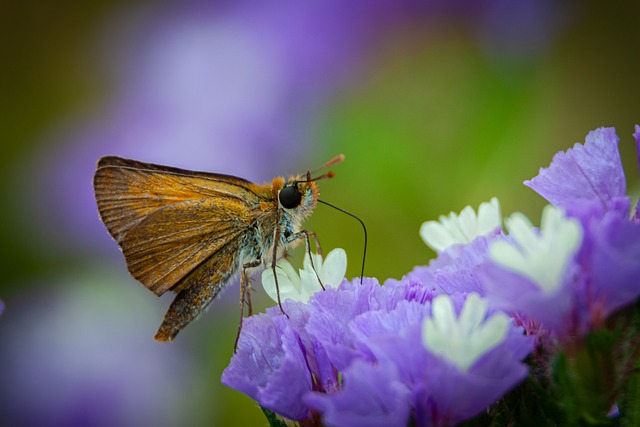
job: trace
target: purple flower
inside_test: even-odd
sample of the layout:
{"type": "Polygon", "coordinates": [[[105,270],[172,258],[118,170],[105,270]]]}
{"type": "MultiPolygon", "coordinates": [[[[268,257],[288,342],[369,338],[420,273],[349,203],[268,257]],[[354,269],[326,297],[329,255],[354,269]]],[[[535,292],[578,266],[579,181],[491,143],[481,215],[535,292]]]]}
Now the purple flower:
{"type": "Polygon", "coordinates": [[[483,295],[484,291],[479,274],[481,267],[488,259],[488,243],[497,236],[479,236],[470,243],[465,245],[454,245],[439,254],[437,258],[431,260],[428,266],[417,266],[402,279],[414,280],[431,289],[438,294],[443,293],[448,294],[476,292],[483,295]]]}
{"type": "Polygon", "coordinates": [[[400,426],[406,425],[410,414],[410,390],[398,378],[398,371],[394,364],[374,364],[360,360],[357,360],[342,372],[345,379],[342,392],[334,395],[312,394],[307,396],[305,401],[322,413],[324,423],[329,426],[342,426],[346,427],[369,426],[373,427],[400,426]]]}
{"type": "Polygon", "coordinates": [[[519,213],[515,213],[505,220],[510,235],[490,242],[489,252],[492,263],[485,263],[482,267],[483,287],[493,306],[506,310],[512,310],[542,322],[550,329],[561,329],[570,310],[574,288],[575,256],[582,241],[582,228],[577,220],[565,216],[561,209],[549,205],[545,208],[539,230],[535,229],[526,217],[519,213]]]}
{"type": "Polygon", "coordinates": [[[380,287],[376,280],[367,279],[361,286],[344,281],[339,288],[329,288],[312,296],[308,304],[289,299],[282,303],[288,318],[282,315],[278,307],[268,308],[265,314],[259,314],[243,321],[243,327],[237,350],[229,366],[222,375],[222,383],[247,394],[265,407],[291,419],[299,420],[311,416],[310,408],[302,399],[305,393],[315,390],[326,392],[335,391],[339,385],[335,361],[336,355],[331,353],[331,346],[346,339],[351,335],[346,325],[350,319],[373,308],[385,307],[402,299],[403,293],[401,289],[380,287]],[[321,341],[319,337],[328,338],[321,341]]]}
{"type": "Polygon", "coordinates": [[[553,204],[563,208],[570,214],[583,219],[602,214],[607,211],[614,210],[627,216],[629,209],[629,202],[626,193],[625,177],[618,149],[619,140],[613,128],[606,128],[602,127],[591,132],[587,136],[584,144],[577,143],[565,152],[560,152],[555,155],[551,164],[548,168],[541,168],[538,175],[524,183],[553,204]]]}
{"type": "Polygon", "coordinates": [[[502,219],[498,200],[494,197],[490,202],[481,203],[476,214],[475,210],[469,206],[465,207],[460,214],[451,213],[447,216],[440,216],[439,221],[427,221],[421,226],[420,235],[427,245],[438,252],[438,257],[430,261],[429,266],[416,266],[404,279],[415,280],[430,288],[435,292],[448,294],[477,292],[482,295],[483,291],[478,274],[481,265],[488,260],[488,243],[501,233],[502,219]]]}
{"type": "MultiPolygon", "coordinates": [[[[582,222],[584,230],[584,240],[579,257],[580,271],[575,283],[582,310],[589,312],[588,323],[591,327],[600,325],[606,316],[640,296],[640,241],[640,223],[629,218],[630,200],[626,193],[625,177],[618,149],[619,140],[613,128],[600,128],[589,133],[584,145],[577,144],[565,154],[558,152],[548,170],[541,170],[540,175],[530,181],[531,187],[549,200],[562,206],[582,222]],[[573,173],[580,174],[581,178],[572,177],[573,173]],[[556,194],[552,201],[549,194],[556,194]],[[545,185],[537,187],[543,180],[545,185]],[[574,181],[574,186],[566,183],[574,181]]],[[[636,125],[634,134],[637,148],[640,151],[640,128],[636,125]]]]}
{"type": "MultiPolygon", "coordinates": [[[[404,413],[407,403],[416,426],[445,425],[470,418],[491,404],[526,376],[527,369],[520,361],[532,350],[532,340],[522,335],[522,329],[513,327],[505,314],[498,312],[487,316],[486,305],[477,294],[471,294],[467,299],[458,294],[455,305],[450,296],[441,295],[430,304],[420,304],[415,301],[400,301],[394,309],[387,311],[369,311],[351,321],[352,341],[343,345],[358,348],[363,355],[342,371],[345,387],[333,395],[313,393],[306,400],[336,415],[328,425],[368,426],[375,421],[375,415],[357,403],[362,397],[345,386],[351,381],[362,381],[354,378],[361,370],[354,373],[350,368],[365,359],[373,366],[381,366],[385,369],[368,369],[369,381],[396,398],[399,393],[398,381],[409,391],[408,401],[397,403],[389,413],[396,414],[404,413]],[[347,420],[362,419],[362,423],[344,422],[342,417],[347,420]],[[397,371],[394,381],[389,381],[388,374],[397,371]]],[[[403,422],[389,425],[406,425],[406,418],[403,422]]]]}
{"type": "Polygon", "coordinates": [[[433,293],[416,280],[394,281],[381,286],[374,280],[366,279],[364,283],[343,281],[338,289],[328,288],[313,295],[307,304],[287,300],[283,306],[288,318],[275,308],[245,321],[237,352],[221,378],[225,384],[249,395],[263,406],[291,419],[300,420],[319,412],[325,425],[340,426],[404,425],[412,419],[419,425],[443,425],[469,418],[488,406],[525,377],[527,369],[520,361],[532,350],[532,340],[522,335],[522,329],[514,327],[506,314],[488,311],[477,293],[467,299],[461,294],[452,300],[443,294],[438,301],[447,300],[446,308],[431,312],[433,293]],[[463,352],[450,351],[458,346],[463,352]]]}
{"type": "Polygon", "coordinates": [[[586,290],[591,292],[587,294],[587,303],[593,317],[593,323],[600,324],[607,315],[633,301],[640,296],[640,222],[633,222],[614,212],[606,214],[601,220],[590,222],[586,232],[590,243],[584,249],[583,268],[588,271],[588,280],[586,290]]]}
{"type": "MultiPolygon", "coordinates": [[[[629,216],[629,205],[614,131],[600,129],[589,134],[586,145],[578,144],[567,152],[556,155],[550,167],[528,183],[555,204],[544,207],[540,226],[535,228],[525,216],[517,212],[505,219],[505,231],[501,231],[501,219],[497,201],[482,206],[477,216],[471,208],[422,226],[423,239],[440,253],[427,267],[417,267],[401,280],[388,280],[383,287],[369,278],[364,283],[343,281],[340,286],[313,294],[306,304],[289,300],[285,303],[286,318],[276,308],[246,323],[237,353],[222,377],[226,384],[252,396],[262,405],[288,418],[322,421],[325,426],[407,425],[426,426],[452,425],[476,416],[526,377],[528,369],[521,361],[532,351],[535,339],[544,345],[553,341],[549,338],[581,335],[603,325],[608,315],[640,296],[640,222],[629,216]],[[525,336],[519,325],[525,325],[532,336],[525,336]]],[[[634,135],[640,150],[640,127],[634,135]]],[[[564,342],[554,340],[553,352],[564,342]]]]}
{"type": "Polygon", "coordinates": [[[540,229],[535,229],[522,214],[514,214],[507,222],[510,236],[492,241],[489,250],[492,263],[483,265],[483,286],[493,306],[514,311],[528,319],[541,322],[543,327],[562,336],[581,334],[601,326],[608,315],[636,299],[640,293],[640,223],[629,218],[630,201],[626,194],[625,178],[618,150],[618,139],[613,128],[600,128],[588,134],[585,144],[577,144],[566,152],[556,153],[550,167],[541,169],[538,176],[525,183],[555,205],[545,207],[540,229]]]}
{"type": "Polygon", "coordinates": [[[303,395],[314,388],[314,381],[312,374],[322,374],[319,370],[313,372],[306,362],[307,358],[315,358],[314,348],[303,348],[300,344],[301,337],[291,324],[295,321],[301,321],[308,316],[306,305],[288,299],[282,305],[288,315],[295,319],[290,322],[282,315],[277,307],[270,308],[266,314],[260,314],[243,320],[242,334],[235,354],[229,367],[223,372],[222,383],[250,396],[264,407],[290,419],[299,420],[310,416],[309,408],[302,400],[303,395]]]}
{"type": "Polygon", "coordinates": [[[344,343],[353,343],[353,332],[349,326],[349,322],[363,313],[379,310],[386,311],[393,309],[400,301],[418,297],[423,303],[432,299],[427,288],[422,289],[427,295],[417,295],[415,288],[410,283],[408,287],[400,284],[393,286],[380,286],[375,279],[366,279],[362,285],[357,279],[352,282],[344,281],[338,289],[332,288],[325,291],[316,293],[309,304],[313,309],[314,316],[310,317],[306,330],[318,339],[326,349],[331,363],[340,371],[362,354],[361,349],[344,343]]]}

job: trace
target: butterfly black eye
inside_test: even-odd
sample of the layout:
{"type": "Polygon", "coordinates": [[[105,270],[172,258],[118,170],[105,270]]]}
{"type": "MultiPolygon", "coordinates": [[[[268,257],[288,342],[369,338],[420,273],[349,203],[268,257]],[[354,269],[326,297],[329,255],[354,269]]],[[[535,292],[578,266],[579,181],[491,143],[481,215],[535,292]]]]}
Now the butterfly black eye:
{"type": "Polygon", "coordinates": [[[280,203],[284,208],[291,209],[296,207],[300,205],[302,197],[302,195],[298,189],[297,184],[285,186],[279,193],[279,199],[280,203]]]}

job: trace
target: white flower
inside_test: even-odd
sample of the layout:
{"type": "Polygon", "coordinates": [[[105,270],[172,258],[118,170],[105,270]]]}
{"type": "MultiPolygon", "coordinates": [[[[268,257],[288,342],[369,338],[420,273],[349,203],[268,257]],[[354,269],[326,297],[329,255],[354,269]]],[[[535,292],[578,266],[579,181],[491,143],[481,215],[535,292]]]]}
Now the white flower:
{"type": "MultiPolygon", "coordinates": [[[[299,269],[299,276],[289,262],[283,258],[276,263],[276,271],[281,302],[290,299],[306,303],[311,295],[322,289],[317,277],[321,279],[323,287],[337,287],[345,276],[347,260],[345,251],[339,247],[329,252],[324,262],[321,255],[313,254],[313,268],[308,253],[304,256],[303,269],[299,269]]],[[[268,268],[262,272],[262,283],[266,292],[274,301],[278,302],[276,287],[272,268],[268,268]]]]}
{"type": "Polygon", "coordinates": [[[458,216],[452,212],[447,216],[441,215],[438,221],[428,221],[422,224],[420,231],[420,235],[427,245],[437,252],[440,253],[453,244],[464,244],[469,243],[477,237],[486,235],[493,231],[501,226],[501,220],[500,207],[497,198],[493,197],[490,202],[484,202],[479,207],[477,216],[473,208],[469,206],[465,207],[458,216]]]}
{"type": "Polygon", "coordinates": [[[424,319],[422,331],[423,345],[431,352],[445,359],[459,368],[461,372],[466,372],[472,364],[488,351],[500,344],[505,338],[510,321],[509,317],[502,312],[498,312],[487,318],[487,302],[476,293],[470,293],[467,298],[458,317],[456,317],[454,305],[449,295],[438,295],[432,302],[432,317],[424,319]]]}
{"type": "Polygon", "coordinates": [[[505,220],[505,224],[515,244],[499,240],[493,241],[489,248],[490,257],[495,263],[504,268],[518,273],[532,280],[545,292],[550,293],[555,291],[561,286],[564,273],[569,263],[582,242],[583,233],[581,225],[576,219],[566,217],[561,209],[552,205],[547,205],[543,210],[541,221],[540,230],[536,230],[526,216],[521,213],[515,213],[505,220]]]}

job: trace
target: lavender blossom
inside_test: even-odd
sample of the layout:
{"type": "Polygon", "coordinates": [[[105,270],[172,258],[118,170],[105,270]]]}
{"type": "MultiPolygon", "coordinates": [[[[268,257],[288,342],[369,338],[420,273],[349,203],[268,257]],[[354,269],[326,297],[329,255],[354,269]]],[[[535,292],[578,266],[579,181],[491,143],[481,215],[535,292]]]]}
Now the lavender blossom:
{"type": "Polygon", "coordinates": [[[540,230],[535,229],[526,217],[519,213],[512,214],[505,222],[510,233],[509,237],[496,239],[489,245],[489,255],[492,263],[487,263],[482,266],[483,287],[493,306],[506,310],[511,310],[543,322],[548,328],[561,329],[567,319],[574,299],[574,290],[575,272],[577,268],[575,257],[582,241],[582,229],[577,220],[565,216],[560,208],[549,205],[544,210],[540,230]]]}
{"type": "Polygon", "coordinates": [[[502,219],[498,200],[494,197],[490,202],[483,203],[479,206],[477,215],[472,207],[468,206],[463,209],[459,215],[451,213],[446,217],[442,215],[438,221],[424,222],[420,230],[420,235],[427,245],[438,252],[438,257],[432,260],[428,266],[416,266],[404,279],[416,280],[438,293],[450,294],[475,292],[482,295],[484,291],[479,279],[478,272],[481,265],[488,260],[488,243],[496,237],[501,230],[502,219]]]}
{"type": "MultiPolygon", "coordinates": [[[[246,394],[258,402],[262,406],[290,419],[297,420],[304,419],[310,416],[310,411],[307,405],[302,402],[302,396],[314,388],[313,374],[321,375],[320,370],[314,371],[306,363],[307,358],[315,358],[314,348],[302,348],[299,342],[301,338],[286,317],[276,307],[268,310],[266,314],[259,314],[244,320],[241,335],[236,352],[230,364],[222,374],[222,383],[246,394]]],[[[304,304],[288,300],[282,304],[288,315],[296,319],[308,317],[307,308],[304,304]]]]}
{"type": "Polygon", "coordinates": [[[626,188],[625,177],[618,149],[619,140],[613,128],[606,128],[602,127],[591,132],[587,136],[584,144],[577,143],[565,152],[560,152],[555,155],[550,166],[546,168],[541,168],[538,175],[532,179],[523,183],[528,186],[545,198],[552,204],[564,208],[569,214],[585,220],[593,216],[601,215],[612,210],[627,216],[629,209],[629,200],[626,194],[626,188]]]}
{"type": "MultiPolygon", "coordinates": [[[[619,141],[613,128],[601,128],[589,133],[584,144],[575,144],[573,148],[555,155],[550,167],[541,169],[539,175],[525,183],[555,205],[545,207],[541,228],[537,230],[522,216],[511,217],[510,237],[492,243],[490,250],[492,263],[484,266],[484,289],[494,306],[512,310],[541,322],[544,327],[561,335],[583,334],[601,325],[609,314],[637,299],[640,293],[640,223],[629,218],[630,200],[626,193],[625,177],[617,146],[619,141]],[[559,216],[561,211],[566,211],[568,217],[563,219],[559,216]]],[[[638,144],[638,127],[636,127],[636,143],[638,144]]]]}
{"type": "MultiPolygon", "coordinates": [[[[566,207],[568,213],[582,221],[585,235],[579,260],[582,274],[577,283],[581,290],[582,309],[590,312],[589,321],[591,325],[598,325],[613,311],[631,302],[640,295],[640,238],[640,223],[629,218],[630,199],[626,194],[625,178],[618,149],[619,140],[613,128],[600,128],[588,134],[584,145],[577,144],[565,153],[557,153],[548,169],[541,169],[539,176],[525,183],[552,202],[566,207]]],[[[637,149],[640,153],[640,128],[636,125],[634,134],[637,149]]],[[[640,167],[640,154],[638,161],[640,167]]]]}
{"type": "Polygon", "coordinates": [[[447,360],[457,367],[461,372],[467,372],[473,363],[483,354],[496,346],[504,340],[509,322],[508,316],[503,313],[497,313],[485,321],[488,310],[486,303],[481,300],[478,294],[472,293],[467,299],[457,320],[452,299],[446,295],[441,295],[433,300],[433,317],[425,319],[423,323],[423,343],[431,352],[447,360]]]}
{"type": "Polygon", "coordinates": [[[351,381],[360,382],[356,377],[363,369],[358,364],[365,359],[371,366],[365,372],[370,378],[366,380],[396,399],[402,389],[398,384],[402,384],[409,391],[407,402],[397,402],[388,413],[401,414],[409,407],[410,418],[390,425],[405,425],[411,418],[417,426],[454,424],[475,415],[492,403],[526,376],[527,368],[519,361],[532,350],[532,339],[523,336],[521,329],[513,326],[506,315],[494,312],[485,322],[486,307],[476,293],[465,299],[460,295],[454,298],[456,303],[447,295],[438,296],[431,304],[420,304],[415,301],[401,301],[390,311],[375,310],[365,313],[353,319],[350,325],[353,335],[351,342],[345,344],[359,350],[361,355],[342,371],[345,387],[333,395],[316,393],[308,394],[307,401],[318,407],[328,425],[345,426],[360,426],[375,425],[377,410],[358,404],[362,397],[346,387],[351,381]],[[493,334],[493,342],[471,338],[476,334],[486,338],[493,334]],[[397,375],[390,380],[389,373],[395,371],[397,375]],[[459,317],[455,313],[454,304],[458,305],[459,317]],[[481,330],[494,331],[485,335],[481,330]]]}
{"type": "MultiPolygon", "coordinates": [[[[381,289],[377,282],[367,281],[361,286],[364,298],[348,301],[344,298],[354,293],[348,291],[342,295],[337,295],[337,289],[329,288],[324,292],[312,296],[308,305],[288,298],[282,305],[288,316],[283,316],[278,307],[271,307],[263,314],[259,314],[243,321],[243,326],[236,353],[222,376],[222,383],[245,393],[257,401],[264,407],[293,420],[301,420],[311,416],[311,409],[302,399],[305,394],[313,390],[336,390],[338,383],[337,373],[328,359],[326,350],[314,335],[307,332],[307,326],[314,310],[313,302],[317,295],[330,294],[348,304],[340,313],[349,316],[367,309],[366,304],[374,290],[381,289]]],[[[334,335],[340,335],[340,324],[335,324],[333,328],[334,335]]]]}
{"type": "MultiPolygon", "coordinates": [[[[283,305],[287,317],[275,308],[247,320],[241,336],[239,349],[223,376],[224,383],[248,394],[263,406],[291,419],[329,426],[450,426],[480,414],[526,377],[529,369],[521,361],[532,351],[535,340],[542,345],[531,363],[540,363],[533,384],[550,369],[544,365],[561,350],[565,337],[573,339],[604,325],[604,320],[615,310],[627,305],[640,296],[640,221],[629,217],[629,205],[614,131],[602,128],[589,134],[587,142],[555,156],[551,166],[527,183],[555,203],[544,208],[540,226],[536,227],[520,212],[506,218],[504,232],[497,199],[481,206],[477,215],[471,207],[423,225],[420,235],[439,255],[428,266],[416,268],[400,280],[388,280],[382,287],[373,279],[351,281],[306,296],[319,286],[308,259],[299,279],[288,262],[277,273],[283,284],[283,290],[299,300],[287,299],[283,305]]],[[[611,382],[611,376],[589,373],[590,364],[577,366],[572,358],[564,374],[571,387],[581,384],[585,375],[611,382]]],[[[343,277],[343,262],[328,262],[316,261],[322,277],[343,277]]],[[[640,128],[636,126],[635,141],[640,151],[640,128]]],[[[598,351],[608,355],[612,348],[599,346],[598,351]]],[[[573,357],[585,350],[575,344],[573,357]]],[[[599,417],[600,407],[586,411],[599,417]]],[[[589,393],[601,394],[601,386],[596,386],[589,393]]],[[[274,279],[265,273],[267,285],[274,279]]]]}
{"type": "Polygon", "coordinates": [[[324,291],[315,294],[305,303],[289,298],[281,304],[287,316],[283,316],[278,306],[267,309],[266,313],[253,316],[244,320],[237,350],[230,364],[222,374],[222,383],[249,395],[264,407],[290,419],[299,420],[312,417],[312,408],[302,399],[310,391],[333,392],[339,388],[338,373],[330,349],[325,347],[333,342],[341,342],[350,336],[346,325],[349,319],[382,304],[395,304],[404,297],[404,290],[393,287],[383,288],[375,280],[367,279],[361,284],[355,284],[345,281],[337,288],[329,287],[324,291]],[[318,338],[324,334],[333,338],[323,343],[318,338]]]}
{"type": "Polygon", "coordinates": [[[632,221],[616,212],[608,212],[602,219],[591,221],[586,229],[586,242],[583,249],[582,268],[586,272],[585,297],[588,310],[592,313],[592,322],[597,325],[602,323],[603,319],[615,310],[632,302],[640,296],[640,222],[632,221]]]}
{"type": "Polygon", "coordinates": [[[345,379],[342,392],[331,395],[322,394],[308,395],[305,400],[323,414],[323,420],[326,425],[351,427],[366,426],[405,426],[410,415],[410,400],[411,392],[398,378],[399,374],[395,364],[376,364],[356,359],[343,373],[345,379]]]}
{"type": "Polygon", "coordinates": [[[405,425],[411,418],[419,425],[444,425],[471,417],[489,405],[524,378],[528,369],[520,362],[531,350],[533,342],[502,313],[493,311],[489,315],[478,294],[467,298],[462,293],[451,300],[442,294],[434,307],[441,307],[446,298],[451,308],[432,311],[433,292],[414,278],[388,282],[382,287],[375,280],[367,279],[363,283],[343,281],[337,289],[329,287],[311,296],[306,304],[288,299],[283,304],[287,317],[276,307],[245,320],[237,351],[221,378],[225,384],[249,395],[265,407],[285,417],[296,420],[309,419],[319,412],[325,425],[342,426],[405,425]],[[444,354],[442,349],[455,347],[464,342],[474,350],[455,353],[466,360],[462,366],[444,354]],[[459,333],[451,333],[456,323],[459,333]],[[460,316],[454,315],[454,305],[460,316]]]}

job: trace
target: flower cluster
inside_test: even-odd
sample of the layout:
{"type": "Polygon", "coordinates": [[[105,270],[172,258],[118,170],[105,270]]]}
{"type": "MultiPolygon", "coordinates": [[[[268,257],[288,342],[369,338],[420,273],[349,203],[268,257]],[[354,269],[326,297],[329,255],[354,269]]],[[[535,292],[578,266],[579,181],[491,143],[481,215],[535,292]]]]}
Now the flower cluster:
{"type": "Polygon", "coordinates": [[[457,422],[474,415],[493,402],[526,376],[527,368],[519,361],[531,351],[532,343],[504,314],[489,311],[484,301],[476,294],[451,296],[439,294],[417,282],[405,281],[380,286],[376,280],[366,278],[363,283],[343,281],[337,288],[327,286],[325,291],[314,294],[306,304],[289,298],[283,303],[284,317],[276,306],[245,320],[237,352],[222,378],[224,383],[251,396],[264,407],[292,420],[310,419],[319,412],[327,425],[354,426],[382,426],[405,425],[410,418],[429,420],[434,423],[457,422]]]}
{"type": "MultiPolygon", "coordinates": [[[[581,357],[580,339],[601,330],[614,312],[633,303],[640,295],[640,217],[637,209],[632,217],[614,129],[602,128],[589,133],[585,142],[555,156],[551,164],[526,184],[548,200],[537,228],[521,213],[513,213],[503,223],[497,198],[481,205],[476,213],[471,207],[423,224],[419,234],[439,255],[426,266],[417,267],[400,280],[388,279],[382,286],[374,279],[343,280],[347,256],[341,249],[330,252],[325,260],[314,254],[313,263],[307,254],[299,276],[286,260],[279,261],[276,271],[285,317],[277,306],[244,321],[238,348],[222,377],[223,383],[252,397],[264,408],[303,425],[350,426],[447,426],[479,416],[491,417],[500,402],[509,402],[505,395],[524,380],[552,383],[560,375],[548,373],[551,357],[560,362],[567,353],[567,369],[576,369],[567,381],[554,383],[549,394],[562,394],[561,385],[581,386],[580,380],[603,375],[585,363],[572,363],[581,357]]],[[[578,399],[556,411],[556,422],[573,422],[582,418],[603,419],[621,395],[612,392],[594,406],[591,399],[578,399]]],[[[276,301],[274,272],[268,268],[262,278],[268,294],[276,301]]],[[[622,388],[629,375],[617,377],[617,387],[622,388]]],[[[590,346],[590,355],[611,350],[590,346]]],[[[640,127],[636,127],[635,137],[640,151],[640,127]]],[[[515,409],[509,408],[511,418],[519,419],[515,409]]],[[[554,405],[553,396],[545,404],[554,405]]]]}
{"type": "MultiPolygon", "coordinates": [[[[557,154],[548,168],[541,169],[538,176],[524,183],[552,203],[544,209],[540,229],[534,229],[523,216],[514,213],[506,223],[510,236],[493,243],[490,249],[490,257],[494,263],[485,266],[485,288],[488,296],[499,308],[516,311],[531,320],[539,321],[548,329],[562,336],[577,336],[598,328],[616,310],[634,301],[640,294],[640,226],[636,217],[630,217],[631,200],[626,194],[625,177],[618,149],[619,140],[613,128],[601,128],[589,133],[584,144],[575,144],[573,148],[557,154]]],[[[640,128],[636,127],[635,139],[640,138],[640,128]]]]}

